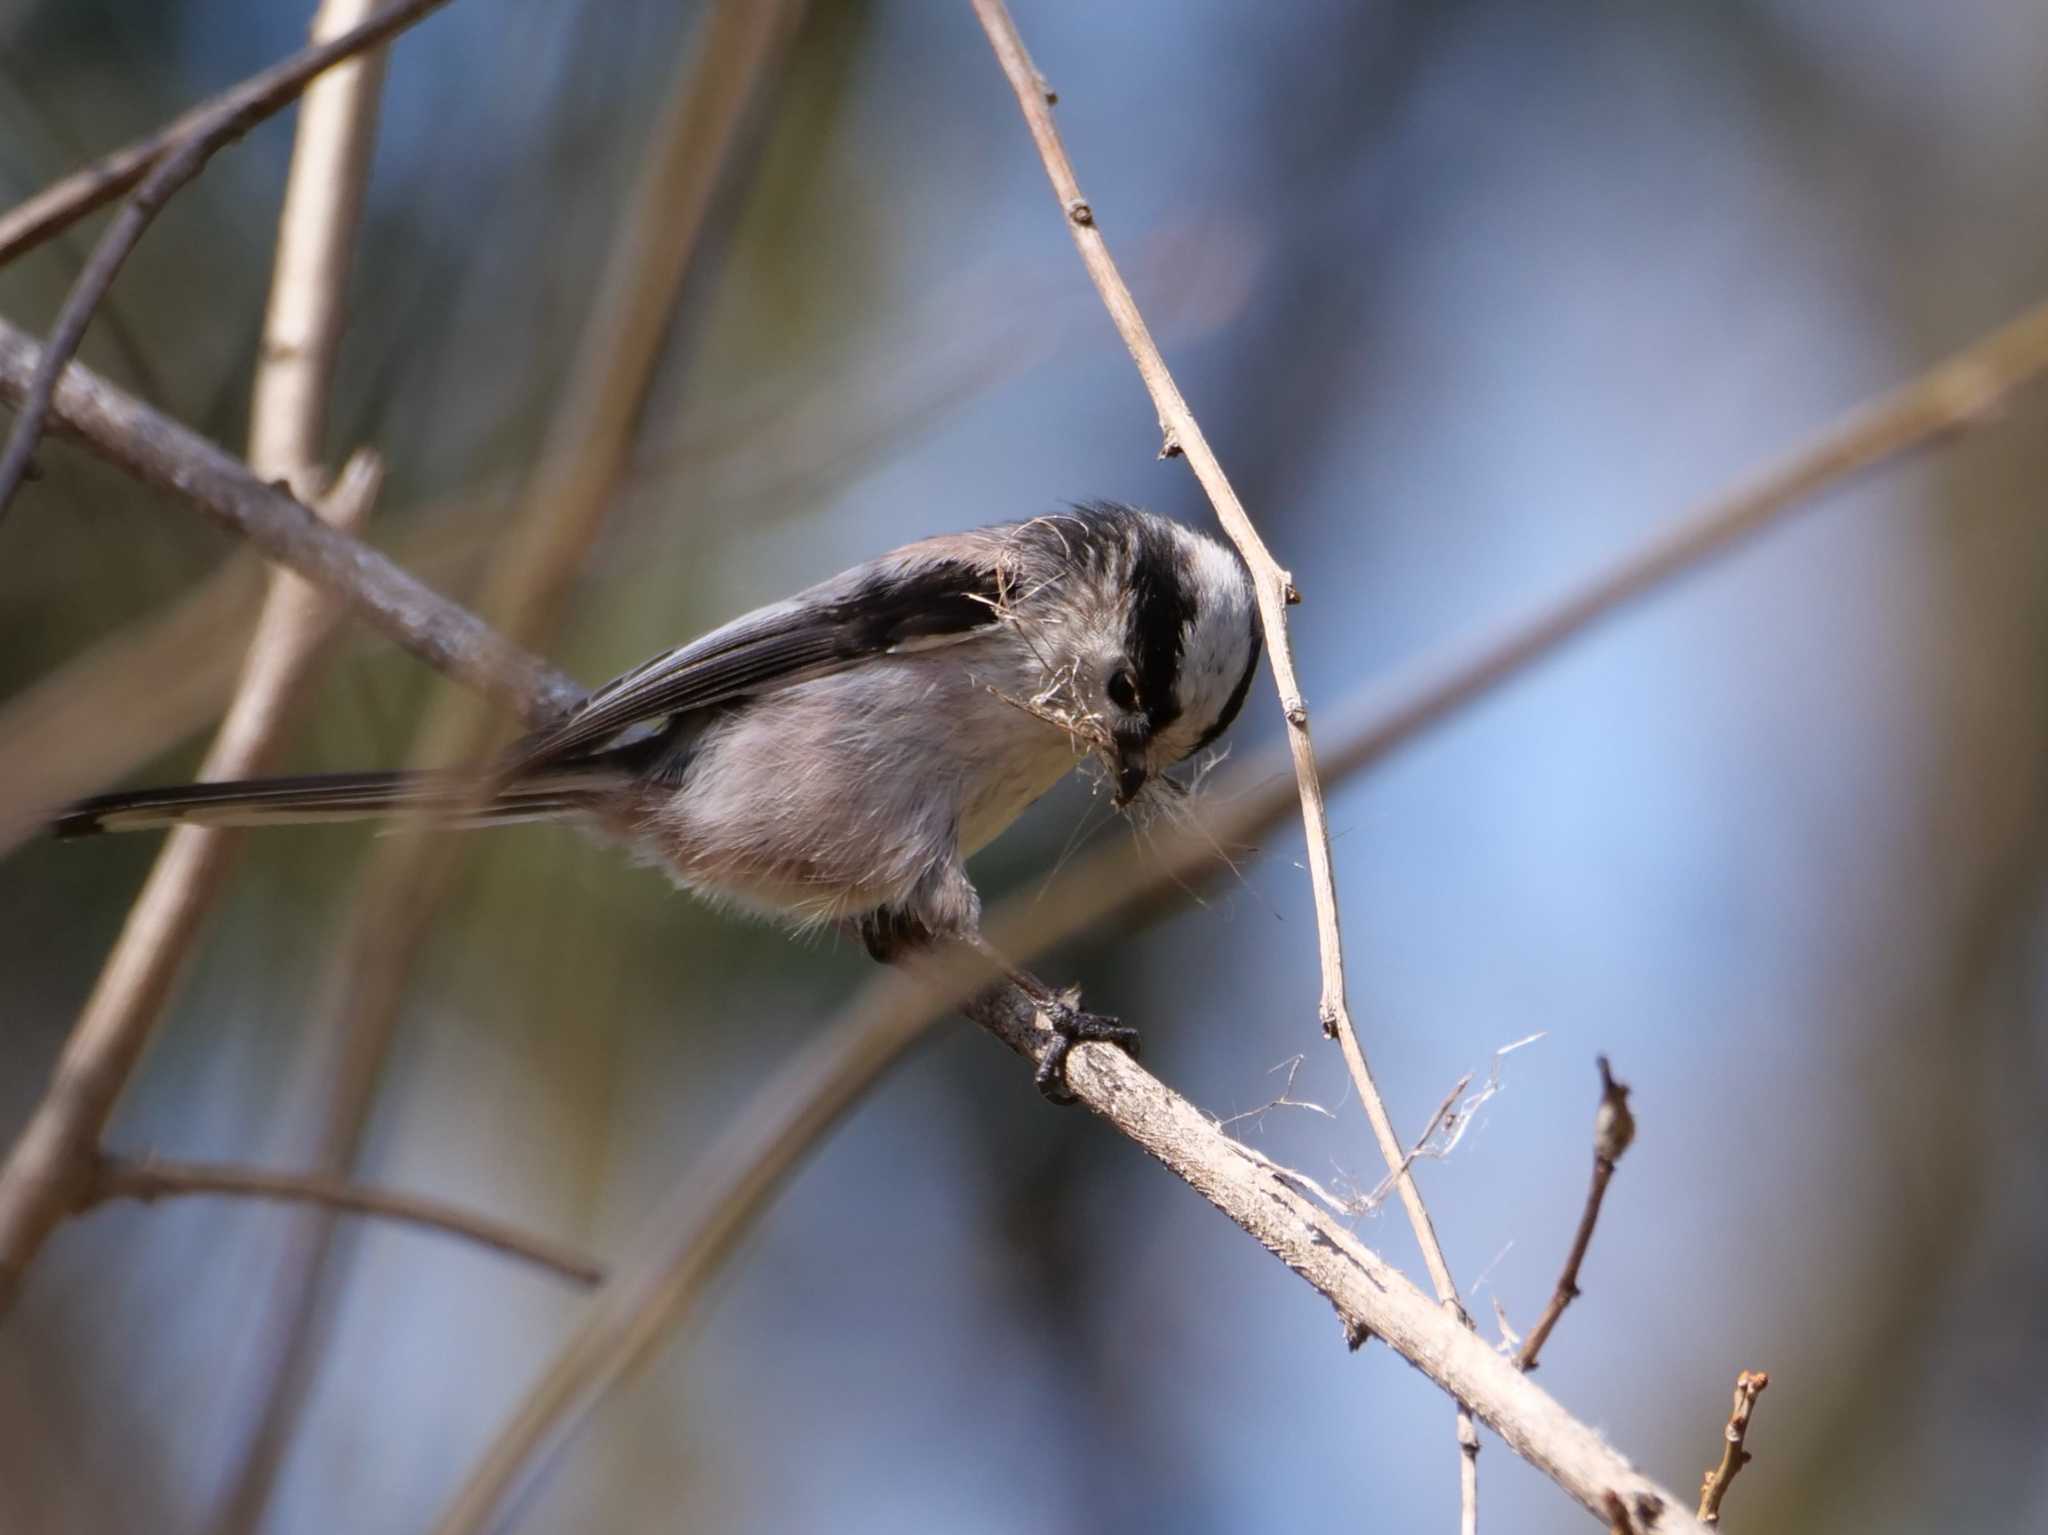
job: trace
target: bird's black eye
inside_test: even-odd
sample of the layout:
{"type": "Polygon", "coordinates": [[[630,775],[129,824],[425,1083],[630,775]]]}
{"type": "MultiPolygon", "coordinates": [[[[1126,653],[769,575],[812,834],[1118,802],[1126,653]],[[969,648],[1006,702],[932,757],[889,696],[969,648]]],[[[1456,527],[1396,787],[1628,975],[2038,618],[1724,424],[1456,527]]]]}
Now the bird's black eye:
{"type": "Polygon", "coordinates": [[[1113,704],[1124,711],[1134,711],[1137,707],[1137,696],[1134,679],[1128,670],[1119,668],[1108,680],[1106,691],[1113,704]]]}

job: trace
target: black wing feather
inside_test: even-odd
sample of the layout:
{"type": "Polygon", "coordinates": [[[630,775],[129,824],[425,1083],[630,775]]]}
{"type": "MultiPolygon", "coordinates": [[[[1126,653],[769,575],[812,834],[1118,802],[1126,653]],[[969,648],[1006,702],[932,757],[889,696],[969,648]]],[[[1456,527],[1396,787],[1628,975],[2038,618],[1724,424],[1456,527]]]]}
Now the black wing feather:
{"type": "Polygon", "coordinates": [[[998,578],[992,563],[953,555],[934,558],[926,546],[914,546],[847,573],[793,599],[749,614],[684,646],[657,656],[600,688],[569,719],[513,748],[510,772],[519,773],[598,749],[633,726],[719,705],[749,694],[825,674],[914,641],[966,636],[997,621],[998,578]]]}

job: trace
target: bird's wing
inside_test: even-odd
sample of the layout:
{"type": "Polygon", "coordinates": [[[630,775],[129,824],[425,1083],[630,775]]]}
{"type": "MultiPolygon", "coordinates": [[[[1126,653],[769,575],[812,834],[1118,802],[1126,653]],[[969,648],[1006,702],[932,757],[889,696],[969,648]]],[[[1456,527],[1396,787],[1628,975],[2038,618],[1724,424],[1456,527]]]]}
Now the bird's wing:
{"type": "Polygon", "coordinates": [[[867,657],[957,642],[999,621],[1003,586],[994,561],[975,546],[948,541],[946,555],[934,556],[927,545],[915,545],[848,572],[787,601],[757,610],[678,648],[662,653],[601,687],[562,723],[519,742],[510,752],[510,772],[523,773],[598,749],[633,727],[835,671],[867,657]]]}

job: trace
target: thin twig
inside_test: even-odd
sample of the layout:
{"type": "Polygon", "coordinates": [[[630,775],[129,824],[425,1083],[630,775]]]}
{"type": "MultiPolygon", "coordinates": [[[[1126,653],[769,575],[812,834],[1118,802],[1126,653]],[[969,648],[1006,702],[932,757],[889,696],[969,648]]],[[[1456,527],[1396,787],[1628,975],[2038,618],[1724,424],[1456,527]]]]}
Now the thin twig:
{"type": "Polygon", "coordinates": [[[217,143],[198,136],[185,140],[156,164],[93,249],[64,300],[24,402],[0,454],[0,520],[4,517],[16,491],[26,475],[47,419],[58,378],[75,355],[95,311],[144,232],[171,196],[201,170],[217,143]]]}
{"type": "Polygon", "coordinates": [[[1718,1528],[1721,1503],[1736,1476],[1753,1458],[1746,1448],[1746,1436],[1756,1400],[1769,1384],[1767,1372],[1744,1370],[1737,1375],[1732,1409],[1723,1433],[1723,1453],[1718,1465],[1709,1469],[1704,1476],[1698,1508],[1698,1519],[1708,1529],[1718,1528]]]}
{"type": "MultiPolygon", "coordinates": [[[[10,1306],[22,1276],[90,1176],[101,1133],[180,971],[193,935],[226,871],[222,834],[193,827],[174,831],[152,868],[58,1061],[51,1084],[0,1169],[0,1314],[10,1306]]],[[[306,691],[322,648],[341,617],[340,603],[291,572],[275,573],[247,653],[237,694],[200,772],[203,778],[232,778],[260,772],[275,756],[291,706],[306,691]]],[[[341,537],[366,517],[382,478],[375,456],[363,453],[353,459],[322,508],[341,537]]]]}
{"type": "Polygon", "coordinates": [[[48,239],[140,182],[172,146],[212,132],[215,125],[226,120],[239,124],[230,136],[239,135],[291,103],[315,78],[338,63],[383,42],[445,4],[449,0],[394,0],[393,4],[356,29],[304,49],[193,108],[159,130],[109,154],[43,190],[0,217],[0,265],[48,239]]]}
{"type": "MultiPolygon", "coordinates": [[[[1316,917],[1321,979],[1319,1014],[1324,1032],[1337,1041],[1382,1157],[1392,1176],[1441,1305],[1469,1325],[1442,1247],[1350,1016],[1341,928],[1327,813],[1305,702],[1296,672],[1285,610],[1300,599],[1289,573],[1277,563],[1248,516],[1176,384],[1106,244],[1093,209],[1084,196],[1053,119],[1051,93],[1035,67],[1003,0],[973,0],[974,9],[1011,84],[1078,251],[1156,407],[1163,438],[1161,457],[1184,455],[1253,576],[1267,652],[1281,703],[1300,805],[1316,917]]],[[[1456,1428],[1462,1457],[1461,1482],[1470,1488],[1476,1463],[1476,1437],[1461,1407],[1456,1428]]],[[[1477,1520],[1470,1500],[1463,1502],[1466,1523],[1477,1520]]]]}
{"type": "Polygon", "coordinates": [[[1579,1296],[1578,1277],[1612,1176],[1620,1158],[1633,1140],[1636,1125],[1627,1101],[1630,1088],[1612,1077],[1608,1058],[1602,1054],[1597,1061],[1602,1083],[1601,1099],[1596,1114],[1592,1172],[1588,1193],[1569,1253],[1549,1303],[1516,1355],[1517,1367],[1528,1372],[1537,1368],[1539,1353],[1570,1303],[1579,1296]]]}
{"type": "Polygon", "coordinates": [[[439,1231],[530,1263],[585,1287],[601,1284],[606,1270],[598,1260],[570,1246],[442,1200],[348,1183],[319,1173],[285,1173],[236,1165],[169,1161],[150,1156],[139,1159],[101,1157],[73,1213],[116,1199],[150,1201],[171,1196],[202,1195],[238,1196],[320,1205],[329,1209],[397,1221],[439,1231]]]}

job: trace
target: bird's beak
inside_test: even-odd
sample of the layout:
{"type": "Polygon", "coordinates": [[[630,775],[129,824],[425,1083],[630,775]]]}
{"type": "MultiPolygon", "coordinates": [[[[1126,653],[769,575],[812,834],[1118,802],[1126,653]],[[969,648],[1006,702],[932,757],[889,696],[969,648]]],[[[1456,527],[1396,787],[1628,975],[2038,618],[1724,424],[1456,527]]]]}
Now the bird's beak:
{"type": "Polygon", "coordinates": [[[1143,747],[1123,744],[1119,747],[1116,779],[1117,789],[1112,804],[1119,810],[1126,808],[1144,788],[1149,778],[1143,747]]]}

